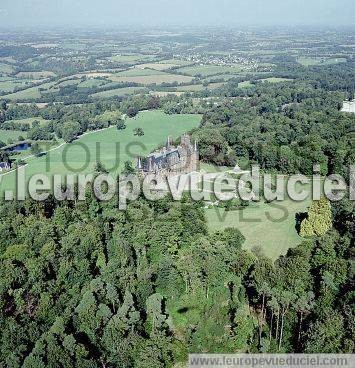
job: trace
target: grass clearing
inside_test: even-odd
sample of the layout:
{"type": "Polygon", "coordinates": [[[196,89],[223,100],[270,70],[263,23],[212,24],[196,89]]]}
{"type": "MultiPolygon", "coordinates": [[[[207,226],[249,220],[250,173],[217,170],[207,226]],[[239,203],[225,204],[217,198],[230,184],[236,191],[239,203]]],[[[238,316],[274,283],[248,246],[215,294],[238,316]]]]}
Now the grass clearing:
{"type": "Polygon", "coordinates": [[[171,59],[170,59],[159,61],[159,63],[164,64],[172,64],[182,66],[186,66],[190,64],[191,64],[191,62],[183,60],[173,58],[171,59]]]}
{"type": "Polygon", "coordinates": [[[114,73],[106,71],[105,72],[95,71],[86,71],[88,72],[83,72],[71,75],[70,77],[66,77],[60,80],[61,81],[69,79],[69,78],[72,79],[85,77],[89,79],[96,78],[105,78],[109,77],[114,73]]]}
{"type": "Polygon", "coordinates": [[[207,77],[220,74],[233,74],[241,72],[244,69],[242,65],[226,66],[207,65],[205,66],[193,66],[185,67],[178,69],[178,72],[184,74],[194,76],[198,76],[207,77]]]}
{"type": "Polygon", "coordinates": [[[217,82],[222,82],[220,81],[226,82],[234,78],[240,77],[239,76],[239,74],[237,73],[233,74],[224,74],[208,77],[203,79],[202,82],[206,82],[210,83],[217,82]]]}
{"type": "Polygon", "coordinates": [[[183,95],[186,92],[170,91],[151,91],[150,94],[154,96],[161,97],[165,97],[170,95],[174,95],[179,96],[183,95]]]}
{"type": "MultiPolygon", "coordinates": [[[[277,83],[293,81],[293,79],[284,78],[280,77],[268,77],[270,78],[259,79],[258,82],[277,83]]],[[[245,81],[238,83],[238,88],[247,88],[252,87],[255,85],[248,80],[246,81],[245,81]]]]}
{"type": "Polygon", "coordinates": [[[121,63],[131,63],[142,60],[148,59],[151,57],[146,55],[140,54],[118,54],[120,55],[115,55],[111,57],[107,58],[111,61],[121,63]]]}
{"type": "Polygon", "coordinates": [[[47,82],[49,83],[44,83],[37,86],[28,88],[17,92],[6,95],[3,96],[4,99],[8,99],[12,101],[31,100],[41,99],[41,90],[44,91],[50,91],[50,89],[54,86],[56,82],[47,82]]]}
{"type": "Polygon", "coordinates": [[[155,73],[151,75],[133,76],[121,76],[117,74],[113,75],[109,78],[111,81],[123,83],[134,83],[146,85],[157,84],[155,85],[160,85],[164,83],[188,83],[192,81],[194,77],[187,76],[170,74],[166,73],[161,73],[157,74],[155,73]]]}
{"type": "Polygon", "coordinates": [[[297,62],[302,65],[307,67],[310,66],[321,66],[332,65],[344,62],[348,61],[347,60],[346,58],[334,58],[314,57],[301,57],[297,59],[297,62]]]}
{"type": "Polygon", "coordinates": [[[207,86],[205,86],[201,84],[188,85],[184,86],[180,86],[176,87],[176,90],[182,92],[197,92],[207,90],[211,90],[219,88],[223,86],[225,84],[223,83],[212,83],[207,86]]]}
{"type": "Polygon", "coordinates": [[[341,110],[342,112],[355,113],[355,100],[351,101],[345,101],[343,102],[343,106],[341,110]]]}
{"type": "Polygon", "coordinates": [[[21,136],[25,138],[27,137],[27,133],[19,130],[6,130],[0,129],[0,141],[1,141],[7,144],[9,139],[16,141],[18,140],[19,136],[21,136]]]}
{"type": "MultiPolygon", "coordinates": [[[[94,167],[97,161],[100,161],[112,174],[116,174],[121,171],[124,165],[125,161],[134,161],[137,155],[146,155],[151,152],[157,147],[166,141],[167,136],[171,135],[176,139],[182,134],[198,126],[201,120],[201,115],[166,115],[161,110],[141,112],[136,118],[127,119],[126,124],[127,128],[119,132],[115,126],[99,131],[89,133],[80,137],[77,141],[70,144],[66,144],[42,157],[36,158],[34,157],[27,160],[28,164],[26,167],[26,182],[33,174],[44,173],[50,176],[54,174],[83,173],[92,173],[94,167]],[[141,127],[145,134],[140,137],[134,136],[134,128],[141,127]],[[133,154],[130,156],[127,151],[128,146],[133,154]],[[100,154],[97,150],[97,144],[100,144],[100,154]],[[90,155],[86,155],[85,146],[90,155]],[[66,156],[62,154],[66,152],[66,156]]],[[[0,191],[2,194],[5,189],[15,190],[16,174],[17,173],[13,172],[3,176],[0,185],[0,191]]]]}
{"type": "MultiPolygon", "coordinates": [[[[302,242],[303,238],[299,236],[296,230],[296,213],[305,212],[311,203],[310,197],[303,201],[299,202],[293,200],[286,195],[284,201],[275,201],[271,203],[267,203],[263,201],[257,202],[252,202],[248,207],[243,210],[233,211],[225,211],[224,209],[216,207],[205,210],[206,217],[210,231],[215,231],[230,227],[238,228],[246,238],[244,245],[245,249],[261,251],[265,255],[274,260],[280,256],[286,254],[289,248],[295,247],[302,242]]],[[[310,183],[303,188],[310,190],[310,183]]]]}
{"type": "Polygon", "coordinates": [[[163,63],[148,63],[144,64],[136,65],[135,68],[140,69],[153,69],[159,71],[163,71],[179,66],[179,64],[163,63]]]}
{"type": "Polygon", "coordinates": [[[58,83],[55,85],[62,87],[77,85],[79,82],[80,84],[80,79],[67,79],[69,80],[65,80],[58,83]]]}
{"type": "Polygon", "coordinates": [[[278,77],[271,77],[269,78],[260,79],[262,80],[260,81],[272,83],[289,82],[294,80],[293,79],[278,77]]]}
{"type": "Polygon", "coordinates": [[[0,63],[0,73],[9,74],[10,74],[15,70],[13,66],[8,64],[0,63]]]}
{"type": "Polygon", "coordinates": [[[144,87],[127,87],[125,88],[118,88],[110,90],[95,93],[91,95],[91,97],[96,98],[107,98],[111,97],[118,96],[132,95],[138,93],[148,92],[148,90],[144,87]]]}
{"type": "Polygon", "coordinates": [[[5,81],[0,81],[0,92],[12,93],[16,88],[21,88],[26,86],[27,85],[31,85],[32,83],[28,81],[14,80],[9,80],[5,81]]]}
{"type": "Polygon", "coordinates": [[[101,86],[107,83],[107,80],[103,79],[93,78],[89,79],[87,79],[79,83],[78,86],[80,88],[92,88],[101,86]]]}
{"type": "Polygon", "coordinates": [[[55,73],[51,71],[32,71],[28,72],[20,72],[16,74],[16,77],[19,78],[35,79],[39,79],[53,77],[57,76],[56,73],[55,73]]]}
{"type": "Polygon", "coordinates": [[[244,81],[239,83],[238,84],[238,88],[248,88],[253,86],[253,84],[249,81],[244,81]]]}
{"type": "Polygon", "coordinates": [[[118,76],[123,77],[134,77],[141,76],[160,75],[164,75],[165,73],[160,71],[148,69],[146,69],[132,68],[112,75],[112,77],[118,76]]]}
{"type": "Polygon", "coordinates": [[[26,124],[32,126],[34,121],[38,121],[42,127],[49,123],[50,120],[43,119],[42,117],[33,117],[31,118],[20,119],[12,120],[12,122],[14,122],[22,124],[26,124]]]}

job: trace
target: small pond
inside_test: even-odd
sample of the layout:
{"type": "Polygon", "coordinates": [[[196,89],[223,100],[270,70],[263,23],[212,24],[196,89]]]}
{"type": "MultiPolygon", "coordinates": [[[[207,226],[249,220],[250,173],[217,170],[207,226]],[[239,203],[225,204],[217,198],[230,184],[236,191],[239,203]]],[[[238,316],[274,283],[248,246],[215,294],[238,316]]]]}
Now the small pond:
{"type": "Polygon", "coordinates": [[[26,150],[30,148],[31,146],[31,144],[26,142],[23,142],[6,149],[6,152],[21,152],[26,150]]]}

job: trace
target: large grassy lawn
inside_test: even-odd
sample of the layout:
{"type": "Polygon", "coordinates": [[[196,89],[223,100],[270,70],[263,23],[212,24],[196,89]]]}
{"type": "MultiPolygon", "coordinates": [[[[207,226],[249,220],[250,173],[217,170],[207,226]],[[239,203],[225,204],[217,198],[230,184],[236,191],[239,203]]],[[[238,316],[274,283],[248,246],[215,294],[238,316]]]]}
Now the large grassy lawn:
{"type": "Polygon", "coordinates": [[[19,136],[21,136],[25,138],[27,137],[27,133],[19,130],[13,130],[15,131],[8,130],[4,130],[0,129],[0,141],[5,142],[3,143],[8,143],[9,138],[10,139],[16,141],[17,141],[19,136]]]}
{"type": "MultiPolygon", "coordinates": [[[[33,126],[32,125],[34,121],[38,121],[39,122],[41,126],[43,126],[49,123],[50,121],[51,120],[47,120],[41,117],[34,117],[32,118],[28,118],[12,120],[14,122],[23,124],[27,124],[31,126],[33,126]]],[[[26,133],[24,132],[22,133],[25,133],[21,135],[23,135],[26,133]]]]}
{"type": "MultiPolygon", "coordinates": [[[[294,201],[287,197],[282,201],[275,201],[271,203],[267,203],[263,201],[251,203],[248,207],[243,210],[235,211],[226,211],[222,208],[214,207],[205,210],[207,220],[210,231],[215,231],[229,227],[234,227],[239,229],[246,238],[244,245],[245,249],[261,251],[265,255],[275,261],[281,255],[286,254],[288,249],[296,246],[302,242],[302,238],[298,234],[296,230],[296,213],[305,212],[312,201],[309,197],[305,200],[301,202],[294,201]]],[[[310,189],[309,185],[304,187],[310,189]]]]}
{"type": "MultiPolygon", "coordinates": [[[[136,155],[145,155],[152,151],[158,146],[162,144],[166,141],[167,136],[171,135],[175,138],[197,126],[201,120],[201,116],[197,115],[167,115],[160,111],[149,111],[140,113],[136,118],[126,120],[126,130],[118,131],[115,126],[103,130],[90,133],[81,137],[75,142],[71,144],[66,144],[42,157],[38,158],[28,158],[26,169],[26,178],[38,173],[55,174],[61,174],[74,173],[76,169],[79,173],[92,173],[96,162],[100,161],[109,171],[115,174],[121,171],[124,165],[125,161],[135,161],[136,155]],[[141,127],[144,131],[144,136],[139,137],[134,135],[134,128],[141,127]],[[96,144],[100,144],[99,150],[96,144]],[[63,163],[67,162],[67,166],[63,163]]],[[[15,189],[15,173],[11,173],[3,176],[0,185],[0,192],[2,193],[4,189],[15,189]]]]}

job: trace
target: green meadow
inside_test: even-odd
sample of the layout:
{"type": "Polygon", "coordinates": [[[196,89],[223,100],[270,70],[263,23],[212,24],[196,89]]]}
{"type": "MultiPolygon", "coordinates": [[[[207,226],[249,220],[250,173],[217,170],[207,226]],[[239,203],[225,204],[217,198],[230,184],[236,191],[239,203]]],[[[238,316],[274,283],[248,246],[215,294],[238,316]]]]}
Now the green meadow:
{"type": "Polygon", "coordinates": [[[309,66],[321,66],[332,65],[345,62],[348,60],[345,58],[334,58],[314,57],[301,57],[297,59],[297,62],[304,66],[308,67],[309,66]]]}
{"type": "Polygon", "coordinates": [[[50,87],[51,89],[55,84],[55,82],[47,82],[49,83],[44,83],[34,87],[32,87],[16,92],[3,96],[4,99],[7,99],[12,101],[33,100],[40,99],[42,95],[41,94],[41,90],[44,91],[50,91],[50,87]]]}
{"type": "MultiPolygon", "coordinates": [[[[70,144],[65,144],[41,157],[37,158],[33,157],[26,159],[26,181],[34,174],[44,173],[50,176],[53,174],[88,173],[92,173],[96,162],[101,162],[111,173],[116,174],[121,171],[126,161],[135,161],[135,157],[139,155],[146,155],[160,145],[164,143],[169,135],[177,138],[183,133],[195,128],[200,122],[202,116],[196,115],[167,115],[160,111],[147,111],[141,113],[135,118],[127,119],[126,124],[126,129],[118,131],[115,126],[99,131],[91,132],[82,136],[76,141],[70,144]],[[139,127],[143,129],[144,135],[140,137],[134,135],[134,129],[139,127]]],[[[2,176],[2,180],[0,184],[0,193],[9,188],[14,190],[16,174],[13,172],[2,176]]]]}
{"type": "MultiPolygon", "coordinates": [[[[288,82],[292,81],[292,79],[277,77],[270,77],[268,78],[264,78],[259,80],[259,82],[275,83],[288,82]]],[[[255,85],[248,80],[246,81],[245,81],[238,83],[238,87],[241,88],[248,88],[253,86],[255,85]]]]}
{"type": "Polygon", "coordinates": [[[0,81],[0,92],[9,93],[13,92],[16,88],[19,88],[24,87],[31,84],[32,83],[26,80],[6,80],[4,81],[0,81]]]}
{"type": "Polygon", "coordinates": [[[25,138],[26,138],[27,134],[28,133],[18,130],[6,130],[0,129],[0,141],[5,142],[3,143],[8,143],[9,138],[10,139],[15,141],[18,140],[18,137],[21,136],[25,138]]]}
{"type": "Polygon", "coordinates": [[[114,62],[125,63],[130,63],[142,60],[149,59],[149,56],[140,54],[127,54],[125,55],[121,54],[119,55],[115,55],[111,57],[108,59],[114,62]]]}
{"type": "Polygon", "coordinates": [[[227,74],[233,74],[241,72],[243,70],[243,66],[237,64],[233,66],[219,66],[215,65],[199,66],[201,65],[195,66],[191,66],[185,67],[178,69],[178,72],[184,74],[194,76],[201,75],[202,77],[206,77],[214,75],[222,74],[226,73],[227,74]]]}
{"type": "MultiPolygon", "coordinates": [[[[20,119],[10,120],[13,122],[17,123],[26,124],[32,126],[33,122],[37,121],[38,122],[39,122],[41,126],[46,125],[51,120],[47,120],[41,117],[34,117],[32,118],[28,118],[20,119]]],[[[26,134],[26,132],[22,132],[23,134],[26,134]]]]}
{"type": "Polygon", "coordinates": [[[79,83],[78,86],[80,88],[91,88],[100,86],[107,83],[107,80],[95,78],[90,78],[92,79],[87,79],[79,83]]]}
{"type": "MultiPolygon", "coordinates": [[[[263,200],[256,202],[252,202],[249,206],[242,210],[230,211],[217,207],[209,208],[205,210],[206,217],[210,231],[215,231],[230,227],[238,228],[246,238],[244,245],[244,249],[254,250],[263,254],[271,259],[275,260],[281,255],[285,255],[289,248],[295,247],[304,240],[298,235],[296,228],[296,214],[305,212],[311,203],[310,194],[304,201],[295,201],[285,194],[284,200],[268,203],[263,200]]],[[[310,190],[311,186],[308,184],[302,188],[310,190]]],[[[299,184],[297,190],[301,189],[299,184]]],[[[287,182],[285,176],[285,183],[287,182]]]]}
{"type": "Polygon", "coordinates": [[[13,72],[14,71],[14,67],[8,64],[5,64],[1,63],[0,66],[0,73],[9,74],[13,72]]]}
{"type": "Polygon", "coordinates": [[[124,87],[122,88],[117,88],[110,90],[103,91],[92,94],[91,96],[95,98],[107,98],[111,97],[118,96],[132,95],[138,92],[147,92],[148,90],[144,87],[124,87]]]}

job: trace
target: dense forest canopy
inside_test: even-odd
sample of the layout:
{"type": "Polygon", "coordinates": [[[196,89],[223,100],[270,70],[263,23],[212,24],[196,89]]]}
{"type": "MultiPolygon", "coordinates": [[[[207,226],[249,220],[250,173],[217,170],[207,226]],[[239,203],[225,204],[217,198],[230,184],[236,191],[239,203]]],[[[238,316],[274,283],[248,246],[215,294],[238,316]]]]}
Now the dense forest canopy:
{"type": "Polygon", "coordinates": [[[333,228],[323,236],[310,238],[273,264],[269,259],[241,249],[245,237],[237,230],[229,228],[220,232],[208,233],[203,212],[203,204],[192,202],[187,198],[180,202],[172,202],[169,198],[156,202],[148,202],[142,198],[129,206],[126,212],[119,212],[115,200],[108,203],[98,202],[88,190],[86,203],[57,203],[52,200],[40,204],[32,202],[2,204],[0,208],[1,228],[0,235],[1,253],[0,284],[1,306],[1,360],[8,367],[40,367],[60,365],[66,367],[98,367],[102,364],[118,367],[166,367],[177,361],[185,361],[187,352],[233,352],[238,351],[261,352],[352,352],[354,348],[352,269],[354,222],[353,204],[345,200],[333,206],[333,228]]]}
{"type": "MultiPolygon", "coordinates": [[[[294,248],[285,237],[287,253],[272,261],[259,248],[246,249],[247,236],[234,226],[212,231],[208,225],[205,202],[196,202],[185,196],[178,202],[169,197],[152,202],[142,197],[129,204],[126,211],[119,211],[117,199],[100,203],[88,187],[85,201],[57,201],[51,196],[45,202],[0,200],[0,367],[13,368],[76,367],[83,368],[110,367],[164,368],[185,364],[189,353],[351,353],[355,352],[354,231],[354,202],[346,198],[332,203],[325,198],[311,203],[306,213],[297,213],[291,224],[299,242],[294,248]]],[[[201,163],[229,170],[236,166],[248,170],[252,164],[259,164],[263,173],[300,174],[313,175],[313,165],[320,165],[320,175],[341,174],[350,185],[349,168],[355,161],[355,114],[342,111],[343,103],[355,99],[355,66],[351,32],[328,33],[278,30],[228,33],[199,30],[165,35],[108,33],[97,35],[99,42],[89,33],[62,36],[53,31],[48,37],[18,34],[0,46],[0,134],[18,133],[17,141],[30,141],[33,161],[47,152],[41,152],[44,141],[56,147],[74,142],[87,132],[110,128],[119,137],[140,112],[160,110],[169,115],[199,114],[202,123],[189,132],[198,145],[201,163]]],[[[24,155],[7,151],[8,147],[16,143],[12,137],[5,139],[0,135],[0,161],[23,166],[24,155]]],[[[219,206],[226,211],[243,211],[251,203],[235,200],[219,206]]],[[[145,137],[146,127],[136,127],[132,132],[132,139],[145,137]]],[[[133,159],[124,163],[123,173],[136,173],[133,159]]],[[[96,162],[94,173],[105,172],[105,162],[96,162]]]]}

